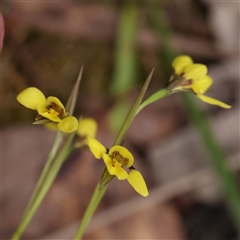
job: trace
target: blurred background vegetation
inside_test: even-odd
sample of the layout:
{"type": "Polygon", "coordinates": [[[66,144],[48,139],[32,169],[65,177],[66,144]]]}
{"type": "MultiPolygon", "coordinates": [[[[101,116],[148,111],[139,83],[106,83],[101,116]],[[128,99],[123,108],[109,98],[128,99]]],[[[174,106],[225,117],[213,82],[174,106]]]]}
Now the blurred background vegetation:
{"type": "MultiPolygon", "coordinates": [[[[32,188],[31,184],[25,192],[17,192],[22,174],[26,172],[21,184],[34,183],[37,179],[46,155],[40,152],[47,152],[53,135],[40,127],[30,126],[36,114],[21,106],[16,100],[16,95],[25,88],[31,86],[37,87],[47,96],[56,96],[65,104],[82,64],[84,68],[75,115],[82,115],[96,118],[99,123],[98,138],[110,146],[128,110],[150,71],[155,68],[153,78],[147,94],[159,89],[165,85],[171,73],[170,63],[176,54],[181,53],[189,55],[197,62],[207,64],[215,81],[209,95],[233,105],[232,110],[225,110],[198,102],[191,98],[178,95],[169,97],[150,106],[137,117],[126,138],[126,145],[133,151],[136,161],[147,180],[149,186],[152,191],[159,189],[163,200],[153,194],[154,204],[149,204],[149,214],[140,213],[129,215],[124,226],[120,217],[96,230],[91,225],[87,238],[114,238],[203,239],[237,239],[237,228],[227,206],[234,212],[237,208],[239,201],[235,184],[239,171],[238,160],[239,146],[239,2],[212,2],[199,0],[182,2],[176,1],[137,2],[131,3],[118,1],[64,2],[10,2],[0,3],[5,25],[5,36],[1,59],[2,71],[2,112],[1,117],[4,147],[3,164],[4,177],[3,206],[6,219],[3,229],[4,236],[8,237],[16,226],[32,188]],[[27,176],[26,166],[33,161],[30,157],[22,162],[18,158],[29,157],[20,151],[31,151],[31,141],[26,139],[35,139],[37,145],[40,140],[42,148],[29,156],[42,155],[38,163],[30,169],[34,174],[27,176]],[[194,131],[191,127],[188,115],[198,127],[205,145],[197,142],[193,147],[185,141],[194,131]],[[177,181],[189,176],[189,180],[178,187],[168,187],[171,191],[170,197],[161,187],[167,186],[173,180],[177,181]],[[190,183],[213,177],[218,175],[215,180],[199,186],[186,187],[190,183]],[[174,152],[174,142],[187,143],[180,147],[181,151],[190,151],[187,162],[183,152],[174,152]],[[227,171],[224,162],[230,159],[234,177],[227,171]],[[211,172],[203,172],[198,179],[190,174],[204,168],[211,172]],[[26,142],[20,149],[19,132],[26,142]],[[136,223],[132,229],[127,227],[127,221],[136,223]],[[161,152],[172,144],[167,155],[161,152]],[[139,227],[144,225],[146,230],[138,234],[139,227]],[[19,205],[15,203],[17,194],[21,196],[19,205]],[[209,115],[210,128],[204,113],[209,115]],[[111,233],[112,226],[119,230],[111,233]],[[50,139],[44,146],[46,135],[50,139]],[[15,153],[9,161],[10,151],[15,153]],[[41,130],[36,132],[31,132],[33,128],[41,130]],[[176,162],[167,158],[177,158],[176,162]],[[212,135],[212,130],[216,135],[216,139],[212,135]],[[210,153],[202,156],[203,152],[210,153]],[[143,217],[146,221],[139,221],[143,217]],[[219,148],[218,141],[223,149],[219,148]]],[[[50,193],[26,234],[26,238],[43,238],[72,223],[81,217],[97,178],[92,172],[99,168],[86,153],[75,153],[65,165],[50,193]],[[46,216],[46,209],[54,215],[46,222],[42,223],[46,216]],[[93,164],[88,166],[84,159],[88,159],[93,164]],[[76,169],[85,167],[89,166],[86,171],[76,169]],[[80,183],[84,177],[86,183],[80,183]],[[57,217],[64,215],[64,219],[57,217]]],[[[114,182],[100,208],[102,212],[110,207],[127,202],[136,196],[123,184],[114,182]]],[[[200,136],[194,134],[193,141],[200,136]]]]}

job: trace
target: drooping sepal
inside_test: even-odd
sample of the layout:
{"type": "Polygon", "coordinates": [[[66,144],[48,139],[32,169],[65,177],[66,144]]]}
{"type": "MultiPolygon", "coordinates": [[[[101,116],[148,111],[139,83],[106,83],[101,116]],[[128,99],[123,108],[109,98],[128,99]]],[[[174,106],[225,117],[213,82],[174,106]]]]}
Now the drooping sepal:
{"type": "Polygon", "coordinates": [[[145,197],[149,195],[148,189],[146,185],[145,181],[140,172],[133,168],[131,168],[127,179],[129,183],[135,190],[137,192],[141,195],[145,197]]]}

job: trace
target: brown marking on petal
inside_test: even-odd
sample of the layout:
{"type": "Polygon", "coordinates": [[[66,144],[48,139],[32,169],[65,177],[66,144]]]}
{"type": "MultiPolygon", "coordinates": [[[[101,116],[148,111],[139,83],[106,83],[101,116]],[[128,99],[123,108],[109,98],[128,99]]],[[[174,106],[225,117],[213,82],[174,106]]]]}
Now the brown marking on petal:
{"type": "Polygon", "coordinates": [[[64,112],[63,108],[59,106],[55,103],[52,102],[51,104],[53,109],[57,112],[60,114],[58,115],[62,115],[64,112]]]}
{"type": "Polygon", "coordinates": [[[124,159],[123,165],[127,165],[129,161],[129,159],[125,158],[124,159]]]}
{"type": "Polygon", "coordinates": [[[113,157],[117,156],[118,154],[119,156],[119,152],[118,151],[114,151],[112,154],[113,157]]]}
{"type": "Polygon", "coordinates": [[[58,106],[56,103],[52,102],[51,102],[49,106],[46,107],[46,108],[48,111],[48,113],[55,112],[57,116],[64,117],[63,114],[64,116],[64,111],[62,107],[58,106]]]}
{"type": "Polygon", "coordinates": [[[119,152],[120,151],[114,151],[112,154],[112,156],[114,159],[115,160],[122,165],[127,165],[129,161],[130,160],[122,156],[119,152]]]}

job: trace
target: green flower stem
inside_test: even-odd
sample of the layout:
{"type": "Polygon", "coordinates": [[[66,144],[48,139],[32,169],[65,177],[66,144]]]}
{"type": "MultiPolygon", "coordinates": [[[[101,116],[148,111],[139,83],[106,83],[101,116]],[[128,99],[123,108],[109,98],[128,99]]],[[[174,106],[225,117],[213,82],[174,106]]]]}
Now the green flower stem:
{"type": "MultiPolygon", "coordinates": [[[[61,157],[56,158],[54,164],[53,162],[58,150],[61,143],[64,134],[60,131],[58,131],[55,141],[51,150],[48,156],[46,163],[38,181],[31,196],[27,206],[23,214],[22,219],[16,231],[13,236],[13,239],[19,239],[22,234],[29,223],[42,200],[45,195],[44,191],[46,192],[50,188],[51,184],[55,177],[61,165],[57,165],[59,162],[61,157]],[[52,181],[51,176],[53,176],[52,181]],[[56,169],[58,169],[57,171],[56,173],[56,169]]],[[[82,75],[83,67],[81,67],[78,77],[69,98],[66,106],[66,110],[71,116],[75,107],[80,83],[82,75]]],[[[67,158],[67,154],[62,150],[58,153],[66,158],[67,158]]],[[[74,134],[69,136],[69,139],[72,139],[74,134]]],[[[68,139],[64,144],[68,145],[68,139]]]]}
{"type": "Polygon", "coordinates": [[[33,200],[38,192],[48,172],[53,160],[54,160],[55,157],[60,144],[61,144],[62,139],[63,135],[64,134],[60,131],[58,131],[57,134],[55,141],[49,154],[45,165],[43,170],[37,183],[32,194],[28,204],[24,212],[23,217],[28,210],[31,205],[33,200]]]}
{"type": "MultiPolygon", "coordinates": [[[[102,186],[101,183],[102,177],[100,177],[99,181],[95,189],[87,208],[77,231],[73,239],[81,239],[93,215],[102,198],[103,197],[108,185],[102,186]]],[[[136,115],[145,93],[151,80],[153,72],[153,70],[152,70],[145,82],[138,96],[128,114],[117,136],[113,145],[120,145],[125,134],[134,119],[136,115]]],[[[105,167],[101,176],[106,173],[107,169],[105,167]]]]}
{"type": "Polygon", "coordinates": [[[132,1],[128,1],[121,5],[120,13],[116,35],[116,41],[114,53],[115,58],[114,61],[115,62],[114,71],[110,87],[110,91],[111,95],[115,98],[116,102],[111,110],[108,115],[108,125],[110,129],[114,134],[118,133],[123,121],[124,121],[129,110],[129,103],[126,97],[127,93],[133,88],[136,83],[136,77],[138,72],[137,45],[137,36],[139,26],[138,15],[138,8],[136,3],[132,1]]]}
{"type": "Polygon", "coordinates": [[[66,106],[66,110],[70,116],[73,114],[75,107],[77,99],[79,88],[82,76],[83,69],[83,65],[80,69],[80,71],[77,79],[71,93],[67,103],[66,106]]]}
{"type": "Polygon", "coordinates": [[[116,44],[115,53],[115,69],[111,86],[111,93],[118,97],[120,96],[120,101],[123,94],[130,90],[134,85],[136,79],[137,65],[137,43],[136,45],[138,26],[138,10],[135,3],[129,1],[122,5],[120,15],[119,22],[117,30],[116,44]]]}
{"type": "Polygon", "coordinates": [[[52,184],[63,163],[72,151],[71,145],[74,137],[75,136],[75,132],[71,134],[70,134],[68,138],[57,155],[47,173],[43,182],[42,183],[40,188],[35,197],[32,201],[31,205],[26,212],[17,229],[13,235],[11,239],[14,240],[19,240],[21,236],[30,222],[45,196],[52,184]]]}
{"type": "Polygon", "coordinates": [[[124,136],[129,127],[133,120],[136,115],[137,115],[139,107],[141,103],[145,93],[148,87],[152,77],[154,69],[150,72],[150,73],[143,86],[140,93],[139,94],[133,105],[128,114],[117,136],[115,140],[114,145],[120,145],[122,142],[124,136]]]}
{"type": "MultiPolygon", "coordinates": [[[[73,239],[81,239],[92,217],[95,211],[104,195],[106,191],[108,185],[106,185],[100,189],[100,179],[95,189],[90,201],[82,219],[81,223],[73,239]]],[[[106,168],[103,170],[106,171],[106,168]]]]}
{"type": "Polygon", "coordinates": [[[137,113],[138,113],[144,108],[148,105],[155,102],[156,101],[161,99],[171,94],[170,90],[168,89],[161,89],[157,91],[152,94],[148,97],[147,98],[139,107],[137,113]]]}

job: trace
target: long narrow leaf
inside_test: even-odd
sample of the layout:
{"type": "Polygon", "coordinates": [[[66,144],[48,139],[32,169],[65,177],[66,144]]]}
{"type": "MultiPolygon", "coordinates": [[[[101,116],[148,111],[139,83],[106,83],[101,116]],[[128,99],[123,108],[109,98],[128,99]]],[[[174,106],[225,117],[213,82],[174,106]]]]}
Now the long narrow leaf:
{"type": "Polygon", "coordinates": [[[145,93],[151,81],[154,69],[150,72],[150,73],[143,86],[138,96],[128,114],[123,125],[122,126],[116,139],[114,143],[114,145],[118,145],[121,144],[122,141],[125,134],[133,120],[138,111],[138,109],[141,103],[145,93]]]}
{"type": "Polygon", "coordinates": [[[68,101],[66,105],[66,109],[70,116],[71,115],[72,115],[74,111],[77,99],[79,88],[80,82],[82,77],[83,67],[83,65],[80,70],[79,74],[74,86],[70,95],[68,101]]]}

